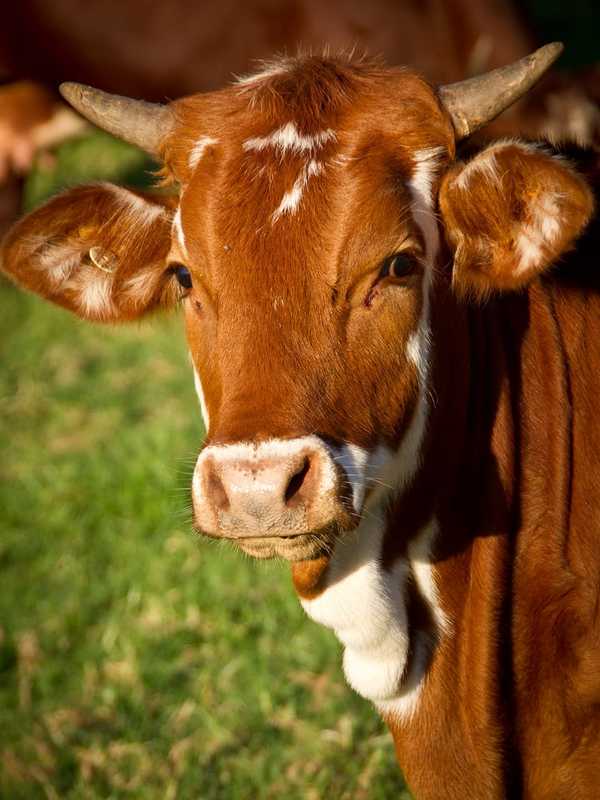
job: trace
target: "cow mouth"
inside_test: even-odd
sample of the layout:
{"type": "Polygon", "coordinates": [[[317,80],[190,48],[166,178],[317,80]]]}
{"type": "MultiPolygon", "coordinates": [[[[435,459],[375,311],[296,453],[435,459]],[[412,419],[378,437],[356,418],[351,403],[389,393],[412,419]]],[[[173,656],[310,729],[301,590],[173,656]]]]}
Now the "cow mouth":
{"type": "Polygon", "coordinates": [[[332,548],[332,544],[319,535],[311,534],[300,534],[293,536],[280,536],[252,537],[232,540],[241,551],[254,558],[264,560],[268,559],[279,558],[292,562],[313,559],[330,552],[332,548]]]}
{"type": "Polygon", "coordinates": [[[292,562],[311,560],[332,553],[337,538],[345,532],[338,523],[333,523],[318,531],[288,535],[238,536],[220,536],[204,531],[200,531],[204,535],[216,539],[229,542],[251,557],[262,560],[278,558],[292,562]]]}

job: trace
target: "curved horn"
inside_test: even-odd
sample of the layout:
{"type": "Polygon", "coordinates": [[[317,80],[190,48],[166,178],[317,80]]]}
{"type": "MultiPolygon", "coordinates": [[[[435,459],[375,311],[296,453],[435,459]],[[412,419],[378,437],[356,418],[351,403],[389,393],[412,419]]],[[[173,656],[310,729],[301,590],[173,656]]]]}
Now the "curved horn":
{"type": "Polygon", "coordinates": [[[112,134],[154,155],[158,153],[161,141],[168,133],[172,125],[172,116],[167,106],[159,104],[155,104],[107,93],[85,85],[71,82],[61,83],[59,89],[63,97],[81,114],[94,124],[112,134]]]}
{"type": "Polygon", "coordinates": [[[563,43],[555,42],[540,48],[531,54],[511,64],[463,81],[439,87],[439,95],[443,105],[450,115],[455,131],[457,139],[462,139],[492,120],[521,97],[537,82],[563,51],[563,43]]]}

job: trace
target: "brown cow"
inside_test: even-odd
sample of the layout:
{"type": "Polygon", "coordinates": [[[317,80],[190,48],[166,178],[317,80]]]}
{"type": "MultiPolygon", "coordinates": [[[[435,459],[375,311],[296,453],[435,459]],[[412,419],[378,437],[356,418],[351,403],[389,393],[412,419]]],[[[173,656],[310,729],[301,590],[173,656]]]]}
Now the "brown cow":
{"type": "Polygon", "coordinates": [[[54,199],[16,225],[3,245],[3,266],[17,282],[88,319],[109,322],[136,318],[154,308],[181,303],[209,436],[194,471],[193,498],[197,525],[208,535],[229,539],[250,555],[291,560],[295,586],[308,615],[333,629],[344,645],[344,670],[351,687],[373,702],[392,730],[400,763],[417,798],[591,798],[597,794],[600,757],[599,482],[600,301],[597,291],[584,290],[585,266],[577,252],[559,273],[550,269],[584,229],[593,211],[592,191],[571,166],[541,146],[499,140],[462,161],[455,144],[523,93],[555,57],[558,48],[550,46],[508,69],[436,91],[412,72],[367,62],[310,58],[284,60],[226,90],[154,107],[70,84],[64,92],[91,120],[161,156],[165,179],[182,187],[178,199],[153,199],[109,184],[76,188],[54,199]]]}

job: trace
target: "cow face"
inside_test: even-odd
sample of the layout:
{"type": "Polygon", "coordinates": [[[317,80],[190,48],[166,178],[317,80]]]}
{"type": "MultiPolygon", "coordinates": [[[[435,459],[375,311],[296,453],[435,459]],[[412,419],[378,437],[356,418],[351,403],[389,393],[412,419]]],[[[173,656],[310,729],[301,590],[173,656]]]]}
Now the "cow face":
{"type": "Polygon", "coordinates": [[[509,143],[484,152],[467,165],[454,164],[454,134],[447,115],[430,87],[409,72],[307,59],[221,92],[173,103],[174,125],[162,146],[166,176],[181,187],[178,199],[150,198],[111,186],[83,187],[55,199],[18,224],[4,246],[4,266],[19,282],[88,318],[109,321],[134,318],[155,307],[181,302],[208,437],[192,478],[196,524],[209,535],[230,538],[252,556],[309,559],[331,548],[336,537],[358,524],[374,486],[396,487],[410,480],[416,468],[427,417],[430,328],[429,301],[443,233],[455,255],[454,283],[462,294],[485,294],[496,288],[516,289],[532,279],[571,243],[589,215],[591,204],[585,185],[563,165],[542,152],[509,143]],[[445,230],[437,223],[438,194],[445,230]]]}
{"type": "Polygon", "coordinates": [[[297,91],[298,75],[285,74],[245,85],[227,99],[228,116],[236,122],[223,125],[222,97],[193,98],[177,105],[178,126],[166,148],[166,159],[183,187],[170,259],[190,271],[185,306],[188,339],[210,435],[194,474],[193,497],[197,522],[204,531],[233,538],[249,553],[303,558],[331,545],[333,536],[357,523],[374,474],[391,458],[416,418],[421,371],[425,370],[428,320],[427,291],[439,235],[431,214],[434,184],[448,160],[452,133],[431,91],[415,77],[403,74],[394,92],[414,99],[409,117],[401,107],[381,115],[381,108],[392,108],[383,76],[374,82],[372,96],[362,97],[347,75],[348,99],[342,98],[336,83],[346,77],[320,63],[302,68],[307,89],[297,91]],[[327,103],[310,99],[319,81],[330,90],[327,103]]]}

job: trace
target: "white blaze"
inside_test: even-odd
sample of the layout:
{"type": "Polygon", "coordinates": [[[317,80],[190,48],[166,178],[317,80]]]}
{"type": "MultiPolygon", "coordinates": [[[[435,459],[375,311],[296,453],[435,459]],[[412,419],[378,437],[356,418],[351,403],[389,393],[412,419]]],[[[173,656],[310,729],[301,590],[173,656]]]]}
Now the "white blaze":
{"type": "Polygon", "coordinates": [[[206,433],[208,433],[209,427],[209,417],[206,404],[205,397],[199,374],[194,365],[193,369],[194,379],[194,384],[199,401],[203,420],[206,433]]]}
{"type": "Polygon", "coordinates": [[[181,217],[181,207],[178,207],[174,215],[173,220],[173,227],[175,231],[177,238],[178,243],[181,249],[184,256],[188,258],[189,256],[186,244],[185,236],[183,231],[181,217]]]}

